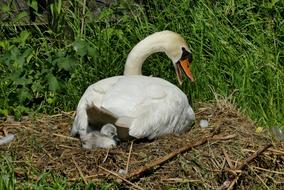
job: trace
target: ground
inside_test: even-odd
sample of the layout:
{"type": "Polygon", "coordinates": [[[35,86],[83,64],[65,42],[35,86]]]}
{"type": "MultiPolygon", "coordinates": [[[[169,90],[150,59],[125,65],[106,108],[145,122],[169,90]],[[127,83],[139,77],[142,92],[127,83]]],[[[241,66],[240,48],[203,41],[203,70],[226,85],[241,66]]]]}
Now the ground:
{"type": "Polygon", "coordinates": [[[116,148],[108,150],[104,149],[87,150],[82,149],[78,139],[70,137],[69,129],[73,119],[74,113],[63,113],[51,116],[45,116],[33,118],[25,118],[20,122],[16,122],[10,119],[0,121],[0,132],[4,131],[9,134],[16,134],[16,139],[8,145],[0,145],[1,159],[6,160],[10,158],[18,184],[28,180],[32,183],[36,183],[41,178],[32,172],[32,168],[40,173],[53,172],[65,177],[70,184],[76,181],[91,182],[105,181],[118,183],[122,187],[134,189],[162,189],[183,187],[193,189],[230,189],[229,185],[236,189],[284,189],[284,142],[276,139],[267,129],[257,132],[254,122],[239,112],[233,105],[223,101],[212,103],[195,105],[197,121],[194,127],[188,132],[180,135],[174,134],[165,136],[150,142],[124,142],[116,148]],[[200,119],[208,119],[209,127],[200,129],[199,124],[200,119]],[[129,170],[127,174],[118,174],[125,170],[129,170]],[[264,147],[263,152],[255,153],[264,147]],[[140,172],[146,168],[147,172],[140,172]]]}

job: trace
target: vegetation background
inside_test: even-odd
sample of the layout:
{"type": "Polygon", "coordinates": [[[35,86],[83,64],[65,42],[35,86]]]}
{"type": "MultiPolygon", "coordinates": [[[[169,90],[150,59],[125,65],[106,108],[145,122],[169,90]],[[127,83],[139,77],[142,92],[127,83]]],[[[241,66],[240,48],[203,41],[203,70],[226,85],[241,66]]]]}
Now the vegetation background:
{"type": "MultiPolygon", "coordinates": [[[[275,125],[284,126],[284,0],[222,0],[218,1],[206,0],[168,0],[142,1],[136,2],[123,0],[109,4],[96,1],[71,0],[67,1],[55,0],[49,4],[50,8],[48,19],[46,11],[41,14],[37,14],[35,23],[30,21],[29,14],[26,10],[21,10],[11,1],[0,1],[0,8],[0,112],[1,116],[14,115],[19,119],[22,115],[40,113],[53,114],[58,112],[75,110],[77,104],[87,86],[101,79],[116,75],[123,74],[124,63],[129,52],[135,44],[148,35],[160,30],[171,30],[181,34],[187,40],[192,51],[194,60],[191,66],[195,79],[194,83],[185,82],[181,88],[188,96],[192,103],[210,101],[222,97],[233,103],[260,125],[269,127],[275,125]]],[[[170,60],[163,54],[156,54],[149,57],[143,67],[143,74],[157,76],[178,84],[170,60]]],[[[36,1],[25,1],[31,7],[39,12],[40,8],[36,1]]],[[[64,182],[54,181],[57,185],[64,182]]]]}
{"type": "MultiPolygon", "coordinates": [[[[57,112],[75,110],[77,102],[87,86],[103,78],[122,74],[125,61],[128,53],[135,44],[148,35],[156,31],[167,30],[175,31],[183,35],[188,42],[195,58],[192,67],[196,82],[191,84],[188,83],[181,87],[189,96],[192,103],[203,101],[209,101],[221,96],[231,101],[257,122],[262,125],[270,126],[284,123],[284,1],[276,0],[271,1],[265,0],[261,1],[241,0],[218,1],[204,0],[195,1],[185,0],[159,0],[151,2],[143,1],[138,4],[131,1],[120,1],[110,4],[97,3],[102,1],[85,1],[73,0],[67,1],[55,0],[50,4],[49,25],[46,21],[46,13],[37,17],[37,25],[28,21],[28,12],[16,10],[14,4],[1,2],[0,49],[0,113],[4,115],[11,114],[19,117],[24,114],[31,113],[45,113],[52,114],[57,112]]],[[[163,78],[177,84],[171,63],[162,53],[149,58],[143,68],[143,73],[163,78]]],[[[40,9],[36,0],[26,2],[36,10],[40,9]]]]}

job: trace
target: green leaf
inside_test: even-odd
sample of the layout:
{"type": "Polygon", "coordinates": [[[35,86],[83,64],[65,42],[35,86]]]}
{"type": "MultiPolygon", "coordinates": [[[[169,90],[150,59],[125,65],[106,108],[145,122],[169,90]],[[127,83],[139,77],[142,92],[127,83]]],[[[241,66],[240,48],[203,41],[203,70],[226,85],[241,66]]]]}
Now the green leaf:
{"type": "Polygon", "coordinates": [[[87,50],[88,48],[88,56],[93,57],[91,58],[96,58],[97,55],[97,51],[95,47],[88,46],[87,50]]]}
{"type": "Polygon", "coordinates": [[[8,13],[10,11],[10,7],[8,5],[4,4],[2,4],[2,8],[1,9],[4,13],[8,13]]]}
{"type": "Polygon", "coordinates": [[[61,57],[56,59],[52,62],[55,63],[57,65],[60,70],[71,71],[75,66],[75,60],[69,57],[61,57]]]}
{"type": "Polygon", "coordinates": [[[2,116],[6,117],[8,114],[8,110],[6,109],[0,109],[0,116],[2,116]]]}
{"type": "Polygon", "coordinates": [[[18,105],[20,106],[15,107],[14,112],[16,122],[17,120],[21,120],[19,119],[21,118],[23,114],[27,114],[31,111],[30,110],[29,108],[22,105],[18,105]]]}
{"type": "Polygon", "coordinates": [[[28,48],[23,52],[22,56],[25,58],[27,58],[27,62],[29,62],[29,59],[30,61],[32,54],[33,56],[33,49],[32,48],[28,48]]]}
{"type": "Polygon", "coordinates": [[[79,40],[72,43],[73,47],[73,48],[81,57],[86,55],[88,53],[88,49],[86,45],[86,42],[82,41],[83,40],[79,40]]]}
{"type": "Polygon", "coordinates": [[[26,30],[25,30],[23,31],[22,31],[19,38],[19,42],[22,44],[25,44],[26,40],[29,38],[30,34],[31,33],[26,30]]]}
{"type": "Polygon", "coordinates": [[[62,0],[58,0],[57,5],[57,14],[59,15],[61,13],[62,5],[62,0]]]}
{"type": "Polygon", "coordinates": [[[8,49],[9,45],[9,41],[7,40],[3,40],[5,41],[0,41],[0,47],[5,48],[3,49],[8,49]]]}
{"type": "Polygon", "coordinates": [[[49,73],[50,74],[47,74],[46,78],[47,78],[49,90],[53,92],[57,91],[59,88],[59,83],[57,79],[54,75],[49,73]]]}
{"type": "Polygon", "coordinates": [[[38,9],[38,4],[36,0],[32,0],[29,6],[33,8],[35,10],[36,10],[37,13],[38,9]]]}
{"type": "Polygon", "coordinates": [[[24,11],[22,12],[20,12],[16,17],[14,21],[17,22],[21,20],[23,18],[28,16],[28,13],[24,11]]]}
{"type": "Polygon", "coordinates": [[[13,84],[18,85],[26,86],[27,85],[32,83],[31,79],[28,79],[24,76],[17,78],[14,76],[13,84]]]}
{"type": "Polygon", "coordinates": [[[32,94],[30,93],[30,89],[29,89],[25,87],[24,87],[20,89],[19,88],[18,95],[19,99],[22,104],[25,100],[31,100],[32,98],[32,94]]]}
{"type": "Polygon", "coordinates": [[[37,80],[33,82],[31,88],[33,92],[42,92],[43,88],[43,86],[40,82],[40,81],[37,80]]]}

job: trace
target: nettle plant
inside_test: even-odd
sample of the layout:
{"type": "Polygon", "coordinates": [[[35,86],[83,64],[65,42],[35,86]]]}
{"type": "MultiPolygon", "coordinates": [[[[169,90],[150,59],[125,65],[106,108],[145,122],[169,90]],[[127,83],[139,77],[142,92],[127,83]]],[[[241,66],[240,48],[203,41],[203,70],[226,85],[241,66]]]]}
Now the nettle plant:
{"type": "Polygon", "coordinates": [[[18,36],[5,40],[0,41],[0,59],[1,67],[0,72],[2,80],[0,82],[0,87],[1,91],[0,96],[0,100],[1,104],[0,109],[0,114],[4,115],[11,114],[19,116],[32,110],[38,110],[45,111],[46,108],[56,107],[62,94],[64,94],[68,87],[68,83],[76,73],[76,69],[85,58],[92,59],[94,53],[88,50],[92,49],[90,44],[82,40],[71,42],[69,46],[63,46],[63,48],[55,48],[51,46],[52,42],[48,42],[46,38],[34,38],[31,33],[26,30],[22,30],[18,36]]]}

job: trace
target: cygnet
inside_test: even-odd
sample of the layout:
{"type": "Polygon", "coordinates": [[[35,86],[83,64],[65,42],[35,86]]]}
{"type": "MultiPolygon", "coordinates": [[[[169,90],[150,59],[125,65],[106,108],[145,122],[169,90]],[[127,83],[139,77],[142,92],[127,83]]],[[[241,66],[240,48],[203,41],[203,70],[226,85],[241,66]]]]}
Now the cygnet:
{"type": "Polygon", "coordinates": [[[100,131],[94,131],[90,132],[86,135],[82,137],[81,136],[82,147],[86,149],[91,149],[96,147],[103,148],[112,148],[116,147],[116,146],[119,141],[119,140],[117,137],[117,128],[112,124],[108,123],[103,126],[100,131]]]}

